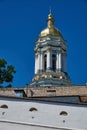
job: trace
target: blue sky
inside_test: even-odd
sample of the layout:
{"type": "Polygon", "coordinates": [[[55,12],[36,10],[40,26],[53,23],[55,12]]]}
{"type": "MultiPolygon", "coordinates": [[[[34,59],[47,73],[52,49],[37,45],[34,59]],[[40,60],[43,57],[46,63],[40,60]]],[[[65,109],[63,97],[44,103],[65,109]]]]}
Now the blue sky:
{"type": "Polygon", "coordinates": [[[62,33],[64,37],[67,41],[68,48],[67,61],[67,71],[70,76],[73,83],[76,84],[85,84],[87,81],[87,0],[0,0],[0,58],[4,58],[7,60],[8,64],[10,64],[14,65],[17,72],[14,76],[13,86],[16,87],[23,87],[28,83],[30,82],[34,74],[34,50],[33,50],[35,45],[34,43],[37,39],[40,32],[40,31],[46,27],[46,20],[49,13],[49,9],[50,5],[52,7],[52,11],[55,19],[55,25],[62,33]]]}

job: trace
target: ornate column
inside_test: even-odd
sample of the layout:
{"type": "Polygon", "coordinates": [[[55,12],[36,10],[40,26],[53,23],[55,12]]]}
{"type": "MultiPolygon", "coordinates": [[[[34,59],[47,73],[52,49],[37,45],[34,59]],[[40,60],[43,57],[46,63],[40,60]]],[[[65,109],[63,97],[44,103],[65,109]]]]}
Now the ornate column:
{"type": "Polygon", "coordinates": [[[37,64],[36,62],[37,68],[37,73],[41,72],[40,71],[40,52],[38,50],[37,55],[37,64]]]}
{"type": "Polygon", "coordinates": [[[56,58],[56,69],[58,72],[59,66],[59,53],[57,51],[56,58]]]}
{"type": "Polygon", "coordinates": [[[35,74],[37,74],[38,68],[38,63],[37,65],[38,61],[38,56],[39,55],[35,54],[35,74]]]}
{"type": "Polygon", "coordinates": [[[52,66],[52,58],[51,49],[49,47],[47,50],[47,70],[51,70],[52,66]]]}
{"type": "Polygon", "coordinates": [[[60,55],[62,55],[60,51],[59,54],[59,59],[58,70],[61,71],[62,69],[62,56],[60,55]]]}

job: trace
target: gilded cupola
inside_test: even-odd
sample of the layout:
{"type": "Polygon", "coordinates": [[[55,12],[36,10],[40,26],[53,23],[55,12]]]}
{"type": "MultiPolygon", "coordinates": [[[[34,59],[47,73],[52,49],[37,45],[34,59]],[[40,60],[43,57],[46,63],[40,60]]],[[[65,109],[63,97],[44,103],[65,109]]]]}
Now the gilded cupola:
{"type": "Polygon", "coordinates": [[[46,28],[43,30],[41,32],[39,36],[40,37],[49,36],[47,35],[56,36],[60,37],[58,36],[63,37],[60,31],[56,28],[55,29],[54,23],[54,19],[52,13],[50,12],[49,16],[48,14],[47,23],[47,28],[46,28]]]}

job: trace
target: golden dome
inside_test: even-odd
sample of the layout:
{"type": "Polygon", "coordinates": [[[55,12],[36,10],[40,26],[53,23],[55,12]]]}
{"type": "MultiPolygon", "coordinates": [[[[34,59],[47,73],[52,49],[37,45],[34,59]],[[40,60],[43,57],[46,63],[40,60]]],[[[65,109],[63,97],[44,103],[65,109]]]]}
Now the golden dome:
{"type": "Polygon", "coordinates": [[[61,36],[62,38],[62,35],[58,29],[54,27],[54,19],[51,13],[48,15],[47,23],[48,23],[47,29],[46,27],[44,30],[41,31],[41,32],[39,36],[39,37],[43,37],[48,35],[57,36],[61,36]]]}

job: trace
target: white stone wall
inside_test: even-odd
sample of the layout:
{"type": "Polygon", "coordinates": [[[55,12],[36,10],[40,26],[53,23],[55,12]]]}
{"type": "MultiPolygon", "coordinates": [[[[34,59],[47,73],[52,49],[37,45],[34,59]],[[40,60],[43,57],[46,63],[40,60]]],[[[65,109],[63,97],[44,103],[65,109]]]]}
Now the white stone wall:
{"type": "Polygon", "coordinates": [[[87,106],[74,105],[66,104],[61,104],[49,102],[41,102],[37,101],[21,100],[18,99],[14,100],[10,99],[6,100],[7,99],[3,100],[1,98],[0,102],[0,106],[4,105],[5,104],[9,107],[7,108],[0,108],[0,130],[36,130],[46,130],[44,129],[50,130],[51,128],[55,130],[56,129],[57,129],[63,128],[67,130],[69,129],[76,130],[87,130],[87,106]],[[68,114],[66,115],[61,115],[59,114],[63,111],[64,111],[68,114]],[[30,108],[35,108],[38,110],[36,111],[29,111],[30,108]]]}
{"type": "MultiPolygon", "coordinates": [[[[48,127],[40,126],[34,125],[30,125],[32,124],[27,125],[23,124],[25,125],[21,124],[18,124],[14,123],[14,124],[10,122],[11,123],[6,122],[8,123],[4,122],[2,123],[1,121],[0,123],[0,130],[60,130],[60,128],[54,128],[50,127],[52,128],[48,127]]],[[[67,128],[67,130],[68,130],[68,129],[67,128]]]]}

